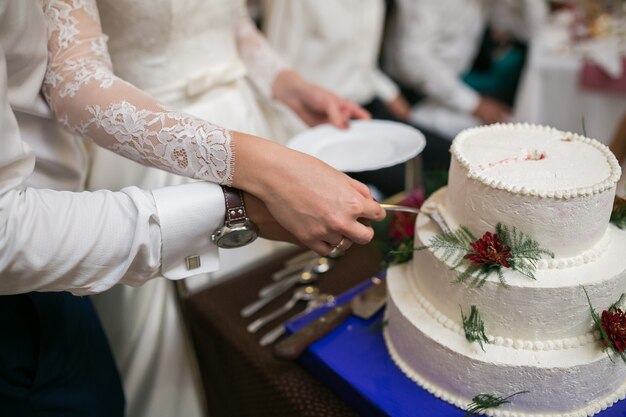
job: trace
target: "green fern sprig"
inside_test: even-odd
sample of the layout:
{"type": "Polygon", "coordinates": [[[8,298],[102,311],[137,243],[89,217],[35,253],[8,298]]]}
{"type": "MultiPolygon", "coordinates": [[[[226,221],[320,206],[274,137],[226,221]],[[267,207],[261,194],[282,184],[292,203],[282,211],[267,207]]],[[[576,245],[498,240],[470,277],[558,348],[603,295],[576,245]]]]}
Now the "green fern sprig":
{"type": "Polygon", "coordinates": [[[491,273],[496,273],[502,285],[508,288],[508,284],[506,283],[501,265],[487,264],[480,265],[474,264],[470,264],[456,277],[455,283],[466,283],[471,288],[480,288],[485,284],[488,277],[491,273]]]}
{"type": "Polygon", "coordinates": [[[466,339],[471,343],[478,342],[482,350],[485,351],[483,343],[489,343],[488,339],[485,333],[484,327],[484,323],[480,315],[476,306],[472,304],[468,318],[464,314],[462,307],[460,306],[464,331],[466,339]]]}
{"type": "Polygon", "coordinates": [[[509,261],[512,269],[517,271],[531,279],[536,279],[534,273],[537,267],[537,263],[541,258],[544,255],[554,258],[554,253],[539,246],[539,243],[523,233],[518,231],[515,227],[511,230],[505,225],[498,223],[496,227],[496,233],[500,238],[503,243],[509,247],[512,257],[509,261]]]}
{"type": "Polygon", "coordinates": [[[624,306],[624,302],[626,301],[626,293],[623,293],[618,300],[610,306],[608,310],[612,312],[614,312],[616,309],[621,308],[624,306]]]}
{"type": "Polygon", "coordinates": [[[389,250],[385,256],[383,261],[387,266],[393,264],[400,264],[405,263],[411,260],[414,253],[416,249],[413,248],[413,239],[407,239],[404,241],[399,243],[395,249],[389,250]]]}
{"type": "Polygon", "coordinates": [[[461,226],[455,231],[447,232],[434,236],[431,240],[429,244],[418,248],[415,250],[420,250],[428,248],[441,252],[441,260],[452,264],[451,269],[456,269],[463,262],[465,255],[471,251],[470,243],[476,240],[476,239],[466,226],[461,226]]]}
{"type": "Polygon", "coordinates": [[[502,397],[497,395],[491,394],[484,394],[482,393],[472,398],[472,402],[468,406],[466,412],[465,417],[469,417],[477,414],[488,409],[497,408],[504,404],[509,403],[511,398],[515,396],[530,392],[528,391],[521,391],[510,395],[506,397],[502,397]]]}
{"type": "MultiPolygon", "coordinates": [[[[503,271],[503,263],[487,262],[477,263],[466,260],[475,254],[472,244],[477,242],[476,238],[467,227],[461,226],[456,231],[443,233],[435,236],[430,240],[429,244],[416,248],[417,251],[428,248],[437,253],[442,261],[451,264],[450,269],[455,270],[464,265],[464,268],[455,279],[455,283],[466,283],[471,287],[482,287],[490,275],[495,273],[502,284],[508,288],[503,271]]],[[[496,237],[502,242],[511,254],[507,261],[509,265],[504,265],[534,280],[537,262],[545,255],[554,258],[554,253],[540,247],[538,243],[514,227],[511,229],[499,222],[496,226],[496,237]]]]}

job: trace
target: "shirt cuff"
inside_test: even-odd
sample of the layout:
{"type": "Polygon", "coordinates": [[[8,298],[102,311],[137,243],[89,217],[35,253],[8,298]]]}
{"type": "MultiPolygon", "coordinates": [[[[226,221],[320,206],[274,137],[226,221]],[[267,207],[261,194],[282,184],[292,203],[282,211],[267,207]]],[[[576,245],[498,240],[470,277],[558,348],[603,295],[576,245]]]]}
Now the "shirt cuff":
{"type": "Polygon", "coordinates": [[[463,86],[463,88],[458,89],[452,97],[449,103],[452,107],[463,112],[471,114],[476,108],[479,104],[480,98],[479,94],[475,91],[468,87],[463,86]]]}
{"type": "Polygon", "coordinates": [[[161,229],[162,240],[161,253],[161,274],[168,279],[176,280],[199,274],[211,272],[219,269],[218,248],[211,239],[213,232],[224,223],[225,215],[225,204],[223,192],[219,185],[205,182],[197,182],[188,184],[152,190],[155,201],[161,229]]]}

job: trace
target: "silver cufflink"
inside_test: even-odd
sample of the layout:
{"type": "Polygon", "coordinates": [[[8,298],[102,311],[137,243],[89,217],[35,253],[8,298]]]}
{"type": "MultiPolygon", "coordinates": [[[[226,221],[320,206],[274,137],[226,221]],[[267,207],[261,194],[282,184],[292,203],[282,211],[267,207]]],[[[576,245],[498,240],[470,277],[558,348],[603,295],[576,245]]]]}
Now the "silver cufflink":
{"type": "Polygon", "coordinates": [[[201,265],[201,263],[200,256],[196,255],[192,255],[194,256],[189,256],[185,258],[186,266],[188,270],[198,269],[201,265]]]}

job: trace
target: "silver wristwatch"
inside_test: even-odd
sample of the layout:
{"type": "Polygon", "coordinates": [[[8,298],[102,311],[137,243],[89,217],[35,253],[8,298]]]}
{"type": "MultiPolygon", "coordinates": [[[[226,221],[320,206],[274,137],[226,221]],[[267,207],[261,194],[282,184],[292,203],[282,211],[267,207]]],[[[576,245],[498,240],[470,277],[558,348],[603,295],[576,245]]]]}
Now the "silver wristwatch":
{"type": "Polygon", "coordinates": [[[247,216],[243,195],[243,191],[226,186],[222,186],[224,194],[226,211],[225,216],[225,224],[216,230],[211,237],[218,247],[225,248],[235,248],[243,246],[252,242],[258,237],[258,228],[247,216]]]}

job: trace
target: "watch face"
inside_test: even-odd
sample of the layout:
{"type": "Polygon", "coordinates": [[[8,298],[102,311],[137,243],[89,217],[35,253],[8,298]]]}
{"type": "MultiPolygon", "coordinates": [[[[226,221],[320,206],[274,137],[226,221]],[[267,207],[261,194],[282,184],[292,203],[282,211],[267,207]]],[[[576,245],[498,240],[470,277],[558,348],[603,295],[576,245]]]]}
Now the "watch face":
{"type": "Polygon", "coordinates": [[[251,242],[256,238],[256,234],[254,231],[246,229],[241,229],[237,230],[233,230],[229,233],[224,235],[219,241],[219,246],[226,248],[234,248],[243,246],[251,242]]]}
{"type": "Polygon", "coordinates": [[[224,248],[235,248],[243,246],[255,240],[258,236],[256,228],[252,223],[248,223],[247,225],[228,227],[223,228],[215,234],[214,239],[219,247],[224,248]]]}

